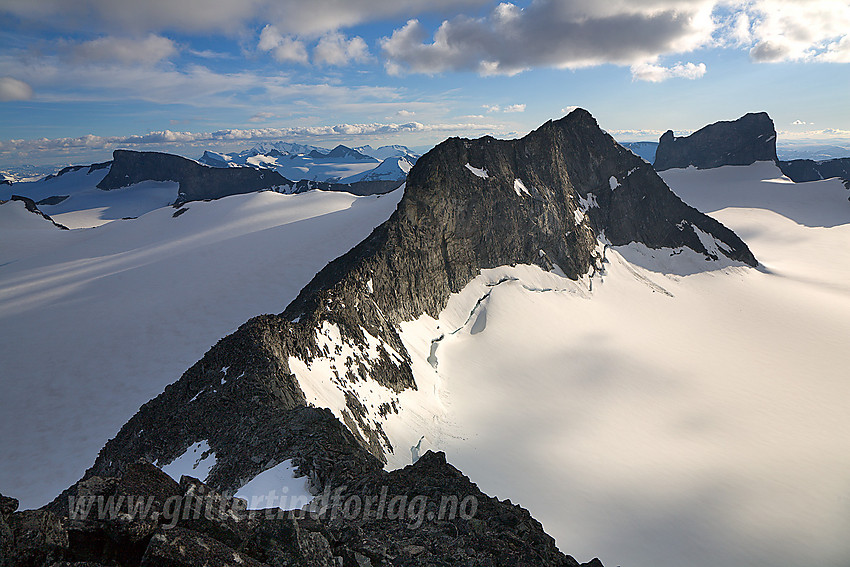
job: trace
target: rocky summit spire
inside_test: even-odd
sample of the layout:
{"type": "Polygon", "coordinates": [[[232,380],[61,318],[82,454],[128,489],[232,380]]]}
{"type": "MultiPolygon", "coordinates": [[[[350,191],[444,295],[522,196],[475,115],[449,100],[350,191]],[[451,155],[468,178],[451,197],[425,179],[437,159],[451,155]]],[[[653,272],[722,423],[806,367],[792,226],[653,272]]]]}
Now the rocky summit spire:
{"type": "Polygon", "coordinates": [[[140,410],[104,448],[85,477],[118,475],[127,464],[140,458],[167,465],[194,444],[205,441],[217,462],[205,481],[216,490],[234,490],[273,463],[291,458],[320,485],[339,475],[353,477],[384,462],[388,452],[409,449],[394,447],[382,427],[387,415],[399,410],[399,392],[417,388],[411,367],[411,358],[399,336],[399,323],[427,314],[437,317],[452,293],[462,290],[483,268],[530,263],[575,279],[602,267],[601,242],[617,245],[639,242],[649,247],[688,247],[708,258],[721,254],[753,266],[757,262],[746,246],[732,231],[680,201],[648,164],[616,143],[586,110],[577,109],[561,120],[548,122],[519,140],[450,138],[422,157],[410,172],[403,197],[393,215],[362,242],[319,272],[282,314],[255,317],[213,347],[178,380],[140,410]],[[344,426],[328,434],[327,419],[308,409],[318,382],[342,402],[331,411],[344,426]],[[383,394],[380,402],[368,405],[357,393],[364,382],[383,394]],[[703,243],[707,234],[720,244],[707,251],[703,243]]]}

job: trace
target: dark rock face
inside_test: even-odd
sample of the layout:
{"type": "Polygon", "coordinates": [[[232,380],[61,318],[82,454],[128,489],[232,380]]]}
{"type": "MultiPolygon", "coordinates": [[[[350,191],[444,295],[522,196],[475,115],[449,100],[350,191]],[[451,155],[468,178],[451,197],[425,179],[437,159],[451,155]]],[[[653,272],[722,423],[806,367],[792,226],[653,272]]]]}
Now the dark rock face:
{"type": "Polygon", "coordinates": [[[179,156],[155,152],[140,152],[125,150],[115,150],[113,154],[113,162],[109,172],[96,187],[106,190],[116,189],[145,181],[171,181],[179,183],[179,202],[207,199],[215,199],[230,195],[248,193],[271,188],[290,185],[293,183],[274,171],[261,171],[250,168],[211,168],[179,156]]]}
{"type": "Polygon", "coordinates": [[[806,182],[837,177],[845,180],[850,179],[850,158],[840,158],[824,161],[815,161],[806,159],[802,159],[787,161],[779,161],[778,164],[783,173],[795,182],[806,182]]]}
{"type": "Polygon", "coordinates": [[[10,199],[12,201],[18,201],[23,202],[26,209],[30,212],[39,216],[52,223],[53,225],[62,230],[69,230],[68,227],[55,222],[50,216],[42,212],[34,201],[27,197],[16,195],[12,195],[10,199]]]}
{"type": "Polygon", "coordinates": [[[129,464],[120,477],[90,477],[74,496],[75,504],[59,514],[41,510],[0,514],[0,529],[11,526],[0,541],[4,554],[0,566],[84,565],[197,567],[219,565],[328,567],[465,565],[498,566],[580,567],[576,559],[563,554],[528,511],[510,502],[489,497],[458,470],[446,462],[444,453],[427,452],[414,465],[388,473],[378,467],[368,471],[347,469],[354,461],[343,460],[333,465],[341,473],[308,510],[248,509],[246,501],[222,495],[197,479],[184,476],[178,484],[152,465],[142,462],[129,464]]]}
{"type": "Polygon", "coordinates": [[[777,161],[776,150],[776,133],[773,122],[765,112],[748,114],[734,121],[721,121],[704,127],[689,136],[676,138],[672,131],[668,131],[660,138],[655,157],[654,166],[657,172],[672,168],[685,168],[692,165],[700,169],[714,168],[726,165],[749,165],[757,161],[777,161]]]}

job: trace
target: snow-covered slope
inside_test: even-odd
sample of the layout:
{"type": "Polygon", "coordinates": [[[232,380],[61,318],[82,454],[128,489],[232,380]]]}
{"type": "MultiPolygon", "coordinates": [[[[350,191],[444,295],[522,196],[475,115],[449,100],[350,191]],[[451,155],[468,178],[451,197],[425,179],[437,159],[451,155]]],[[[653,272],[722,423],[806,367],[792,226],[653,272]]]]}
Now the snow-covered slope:
{"type": "Polygon", "coordinates": [[[353,148],[361,153],[372,157],[382,161],[392,157],[404,157],[409,158],[413,162],[420,156],[405,146],[401,145],[387,145],[374,148],[369,145],[353,148]]]}
{"type": "Polygon", "coordinates": [[[29,197],[37,202],[48,200],[39,204],[39,209],[52,217],[57,222],[71,228],[85,228],[99,226],[115,220],[139,216],[151,211],[172,204],[178,197],[178,183],[147,181],[116,190],[104,191],[95,186],[110,172],[108,167],[98,169],[86,166],[69,170],[60,175],[47,177],[38,181],[15,183],[11,186],[0,184],[0,199],[7,199],[13,194],[29,197]]]}
{"type": "Polygon", "coordinates": [[[403,181],[415,162],[415,159],[408,157],[389,157],[385,159],[375,168],[365,172],[341,179],[339,183],[352,183],[360,181],[403,181]]]}
{"type": "MultiPolygon", "coordinates": [[[[414,374],[420,390],[400,394],[400,412],[384,428],[396,447],[413,447],[424,434],[422,448],[439,448],[485,491],[523,503],[559,543],[579,557],[597,553],[605,564],[644,567],[813,564],[838,567],[850,563],[850,547],[845,536],[850,528],[850,428],[847,338],[850,334],[850,211],[846,189],[837,181],[789,185],[772,163],[749,166],[665,171],[665,179],[678,194],[741,234],[763,265],[757,269],[711,262],[686,250],[652,251],[636,244],[606,250],[606,273],[576,283],[527,265],[488,270],[454,296],[437,321],[427,316],[403,325],[404,345],[414,357],[414,374]]],[[[410,452],[402,449],[392,456],[391,466],[409,464],[410,452]]]]}
{"type": "Polygon", "coordinates": [[[174,208],[161,208],[132,221],[111,223],[87,230],[60,231],[50,223],[24,210],[21,202],[0,205],[0,373],[0,438],[4,438],[0,490],[20,499],[23,508],[43,505],[80,477],[109,437],[141,406],[203,354],[211,344],[254,315],[280,311],[321,267],[364,238],[394,210],[402,191],[382,196],[356,197],[347,193],[311,191],[297,196],[265,192],[233,196],[209,202],[189,203],[187,211],[174,219],[174,208]]]}

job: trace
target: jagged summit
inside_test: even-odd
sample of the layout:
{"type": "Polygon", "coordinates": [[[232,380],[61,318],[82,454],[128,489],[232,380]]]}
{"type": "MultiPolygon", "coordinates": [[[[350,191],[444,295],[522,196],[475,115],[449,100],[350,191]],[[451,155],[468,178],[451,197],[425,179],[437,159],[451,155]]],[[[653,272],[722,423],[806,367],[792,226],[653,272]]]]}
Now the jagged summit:
{"type": "Polygon", "coordinates": [[[655,157],[654,166],[657,172],[672,168],[683,168],[693,165],[700,169],[714,168],[726,165],[749,165],[757,161],[777,161],[776,146],[776,131],[772,120],[766,112],[749,113],[734,121],[721,121],[708,125],[685,137],[675,137],[672,129],[665,132],[660,139],[655,157]]]}
{"type": "Polygon", "coordinates": [[[308,405],[321,381],[338,394],[342,405],[331,409],[364,448],[383,461],[394,448],[382,425],[388,414],[398,410],[398,393],[415,388],[410,356],[400,338],[398,324],[426,313],[436,317],[450,299],[485,268],[530,263],[576,279],[601,267],[603,242],[622,244],[636,241],[652,248],[685,246],[711,257],[703,242],[713,238],[717,252],[754,266],[756,262],[744,243],[722,225],[685,204],[669,190],[650,165],[616,143],[585,110],[577,110],[561,120],[547,123],[520,140],[450,138],[422,157],[410,172],[404,195],[393,215],[364,241],[320,271],[281,315],[264,315],[250,320],[207,352],[205,356],[159,396],[145,405],[103,449],[87,476],[116,474],[125,463],[140,458],[167,464],[199,440],[207,441],[218,462],[206,480],[217,489],[236,489],[263,469],[263,463],[305,457],[289,445],[278,443],[297,409],[308,405]],[[365,404],[363,386],[380,390],[382,399],[372,407],[365,404]]]}

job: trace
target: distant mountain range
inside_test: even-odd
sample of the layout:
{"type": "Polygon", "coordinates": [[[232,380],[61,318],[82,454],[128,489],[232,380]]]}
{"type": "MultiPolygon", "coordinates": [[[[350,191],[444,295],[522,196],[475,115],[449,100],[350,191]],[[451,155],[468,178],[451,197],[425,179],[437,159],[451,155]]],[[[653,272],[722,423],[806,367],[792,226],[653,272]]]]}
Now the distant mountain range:
{"type": "Polygon", "coordinates": [[[339,145],[332,149],[284,142],[258,144],[251,149],[240,152],[224,153],[205,151],[198,162],[217,168],[234,167],[249,167],[272,170],[289,179],[349,183],[361,181],[402,181],[419,156],[406,147],[398,145],[380,147],[375,149],[368,145],[355,148],[339,145]]]}

